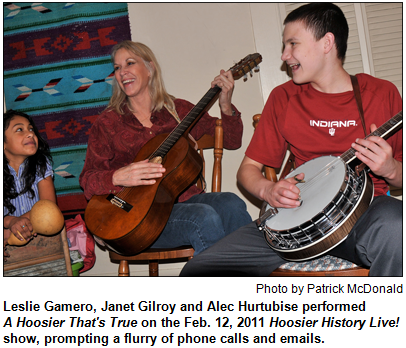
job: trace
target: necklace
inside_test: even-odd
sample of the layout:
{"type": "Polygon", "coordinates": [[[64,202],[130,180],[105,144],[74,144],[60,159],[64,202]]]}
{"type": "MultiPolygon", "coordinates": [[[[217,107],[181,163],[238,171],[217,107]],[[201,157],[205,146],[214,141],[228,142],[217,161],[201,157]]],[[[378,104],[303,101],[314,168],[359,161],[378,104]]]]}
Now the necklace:
{"type": "Polygon", "coordinates": [[[133,110],[132,105],[131,107],[131,103],[129,103],[127,104],[129,109],[141,124],[143,124],[144,121],[149,120],[150,120],[151,116],[151,113],[145,117],[141,119],[138,118],[136,114],[138,113],[137,111],[133,110]]]}
{"type": "Polygon", "coordinates": [[[138,118],[133,112],[133,115],[140,121],[138,122],[142,122],[148,119],[150,119],[151,116],[150,115],[143,118],[142,120],[138,119],[138,118]]]}

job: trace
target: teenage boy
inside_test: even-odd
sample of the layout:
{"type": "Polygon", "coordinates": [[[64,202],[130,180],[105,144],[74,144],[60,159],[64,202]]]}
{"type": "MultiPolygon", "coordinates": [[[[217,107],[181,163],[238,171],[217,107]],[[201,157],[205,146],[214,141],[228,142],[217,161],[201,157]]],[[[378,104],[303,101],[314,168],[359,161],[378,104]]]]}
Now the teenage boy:
{"type": "MultiPolygon", "coordinates": [[[[259,123],[237,174],[238,181],[247,191],[276,208],[294,208],[300,205],[300,191],[296,184],[301,180],[306,179],[302,173],[293,178],[283,179],[276,183],[266,180],[262,173],[263,166],[280,167],[288,145],[295,156],[297,166],[314,158],[326,155],[338,156],[352,147],[357,158],[369,167],[374,186],[374,198],[368,209],[355,224],[347,238],[328,253],[370,268],[370,276],[402,276],[402,202],[386,195],[390,185],[402,187],[402,130],[386,140],[377,136],[365,137],[350,77],[343,67],[348,37],[348,25],[342,10],[335,5],[327,3],[313,3],[302,6],[290,13],[284,21],[283,46],[282,59],[291,70],[293,80],[274,88],[265,106],[259,123]],[[319,120],[342,125],[338,127],[321,127],[319,120]]],[[[253,222],[232,233],[187,263],[181,273],[182,276],[266,276],[285,262],[268,246],[262,233],[253,222]]],[[[366,129],[371,132],[402,110],[402,102],[399,92],[392,83],[364,74],[357,74],[362,100],[366,129]]]]}

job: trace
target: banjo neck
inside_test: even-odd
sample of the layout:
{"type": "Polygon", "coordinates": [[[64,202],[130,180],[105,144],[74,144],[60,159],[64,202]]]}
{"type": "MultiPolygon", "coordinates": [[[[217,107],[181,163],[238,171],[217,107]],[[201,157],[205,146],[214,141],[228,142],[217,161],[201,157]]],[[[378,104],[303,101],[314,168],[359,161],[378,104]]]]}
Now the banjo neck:
{"type": "MultiPolygon", "coordinates": [[[[402,127],[403,119],[403,110],[402,110],[369,135],[364,138],[366,139],[372,136],[378,136],[386,140],[387,139],[398,131],[402,127]]],[[[343,153],[340,157],[344,162],[348,164],[356,158],[354,149],[350,147],[350,149],[343,153]]]]}

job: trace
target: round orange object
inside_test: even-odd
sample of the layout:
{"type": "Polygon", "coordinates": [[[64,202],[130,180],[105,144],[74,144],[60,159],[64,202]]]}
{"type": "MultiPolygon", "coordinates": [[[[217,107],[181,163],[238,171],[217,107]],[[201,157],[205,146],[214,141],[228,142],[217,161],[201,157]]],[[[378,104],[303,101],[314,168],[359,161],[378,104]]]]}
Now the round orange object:
{"type": "MultiPolygon", "coordinates": [[[[49,200],[40,200],[35,203],[30,212],[30,220],[33,227],[33,233],[38,233],[44,235],[52,235],[57,233],[61,231],[64,226],[64,218],[58,206],[53,202],[49,200]]],[[[26,244],[29,241],[21,241],[15,237],[12,232],[8,240],[8,245],[14,245],[18,246],[26,244]]]]}
{"type": "Polygon", "coordinates": [[[13,233],[11,233],[8,239],[8,244],[11,245],[18,246],[25,245],[28,241],[24,239],[19,231],[17,231],[19,235],[23,238],[23,241],[19,240],[13,233]]]}
{"type": "Polygon", "coordinates": [[[33,227],[33,232],[45,235],[52,235],[62,230],[64,223],[64,218],[58,206],[53,202],[49,200],[40,200],[35,203],[31,210],[30,215],[30,220],[33,227]]]}

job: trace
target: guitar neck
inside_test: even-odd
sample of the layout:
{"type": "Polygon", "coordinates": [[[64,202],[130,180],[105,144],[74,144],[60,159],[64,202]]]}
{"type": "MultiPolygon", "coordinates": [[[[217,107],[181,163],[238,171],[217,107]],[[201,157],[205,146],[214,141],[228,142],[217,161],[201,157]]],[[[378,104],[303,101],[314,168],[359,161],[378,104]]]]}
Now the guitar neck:
{"type": "MultiPolygon", "coordinates": [[[[372,136],[378,136],[386,140],[395,133],[402,127],[403,119],[403,110],[386,122],[369,135],[364,138],[366,139],[372,136]]],[[[351,148],[340,156],[343,160],[347,164],[357,157],[355,157],[355,149],[351,148]]]]}
{"type": "Polygon", "coordinates": [[[216,86],[208,90],[208,91],[203,97],[193,108],[185,117],[179,124],[168,136],[160,146],[151,154],[150,159],[156,157],[164,157],[169,151],[172,147],[189,128],[192,124],[200,118],[204,112],[208,110],[216,100],[221,90],[222,89],[216,86]]]}
{"type": "MultiPolygon", "coordinates": [[[[160,160],[165,157],[172,147],[193,125],[213,104],[217,99],[222,89],[216,86],[209,90],[190,112],[185,117],[179,124],[168,136],[156,150],[150,155],[149,160],[151,161],[156,160],[160,160]]],[[[262,60],[262,56],[257,53],[247,56],[228,70],[231,71],[234,81],[249,73],[252,75],[252,70],[257,71],[257,66],[262,60]]]]}

